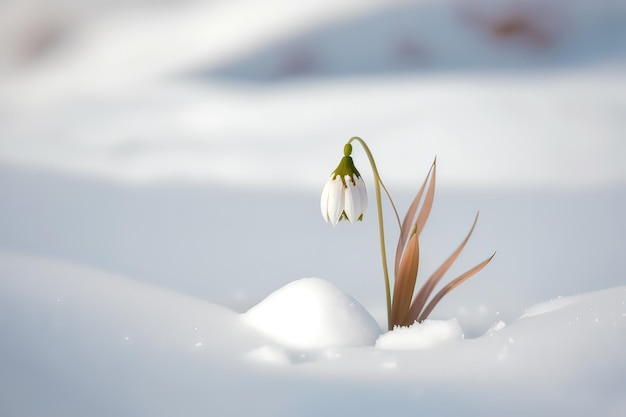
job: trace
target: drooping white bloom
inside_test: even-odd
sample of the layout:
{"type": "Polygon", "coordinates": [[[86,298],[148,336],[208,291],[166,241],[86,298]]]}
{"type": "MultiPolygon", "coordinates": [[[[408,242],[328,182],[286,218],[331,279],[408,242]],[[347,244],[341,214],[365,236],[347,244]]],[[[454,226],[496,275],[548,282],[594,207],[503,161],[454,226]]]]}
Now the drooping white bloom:
{"type": "Polygon", "coordinates": [[[366,187],[363,178],[354,174],[341,176],[333,173],[323,189],[320,204],[322,215],[325,220],[335,225],[344,217],[352,223],[361,220],[368,204],[366,187]]]}

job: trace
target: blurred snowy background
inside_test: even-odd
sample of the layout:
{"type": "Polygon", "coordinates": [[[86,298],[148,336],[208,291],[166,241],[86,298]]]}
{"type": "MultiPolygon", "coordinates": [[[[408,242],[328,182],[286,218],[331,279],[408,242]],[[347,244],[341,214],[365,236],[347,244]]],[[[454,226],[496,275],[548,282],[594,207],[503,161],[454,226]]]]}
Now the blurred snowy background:
{"type": "MultiPolygon", "coordinates": [[[[276,288],[301,277],[316,276],[329,280],[361,302],[379,322],[384,322],[384,299],[373,201],[362,225],[326,226],[319,213],[319,194],[347,139],[357,134],[370,143],[384,181],[404,212],[437,154],[439,188],[422,247],[421,274],[429,274],[460,243],[478,209],[481,213],[475,234],[451,275],[458,274],[498,250],[491,265],[450,295],[433,313],[434,318],[459,320],[467,338],[481,336],[496,320],[512,321],[533,303],[626,284],[623,262],[626,231],[626,0],[396,0],[291,2],[276,0],[0,0],[0,284],[3,367],[14,366],[24,385],[16,384],[11,372],[1,378],[0,415],[84,415],[94,402],[61,408],[40,375],[53,375],[77,345],[53,332],[44,318],[52,308],[39,298],[16,298],[15,276],[46,277],[46,273],[80,277],[103,272],[166,291],[173,310],[185,303],[176,297],[185,296],[244,312],[276,288]],[[41,407],[20,403],[31,393],[51,393],[41,407]],[[45,347],[54,340],[57,351],[45,347]]],[[[217,390],[265,380],[265,374],[223,373],[231,383],[197,378],[217,390]]],[[[626,387],[623,358],[612,375],[612,388],[626,387]]],[[[368,184],[372,184],[364,153],[355,148],[354,158],[368,184]]],[[[318,396],[330,395],[319,381],[304,383],[298,373],[294,378],[318,396]]],[[[119,415],[126,403],[143,404],[140,392],[133,400],[116,398],[111,407],[119,415]]],[[[173,399],[166,407],[150,409],[150,415],[182,410],[173,399]]],[[[81,381],[81,359],[64,381],[81,381]]],[[[191,400],[187,415],[202,415],[201,402],[191,400]]],[[[547,407],[532,410],[548,413],[558,405],[545,399],[547,407]]],[[[110,295],[105,291],[91,300],[105,303],[110,295]]],[[[588,410],[572,402],[569,414],[588,410]]],[[[329,414],[329,409],[314,407],[311,415],[329,414]]],[[[124,322],[111,313],[109,326],[124,322]]],[[[395,232],[391,216],[387,216],[390,235],[395,232]]],[[[96,384],[86,397],[104,389],[96,384]]],[[[282,379],[275,387],[289,390],[282,379]]],[[[300,393],[302,402],[314,397],[300,393]]]]}

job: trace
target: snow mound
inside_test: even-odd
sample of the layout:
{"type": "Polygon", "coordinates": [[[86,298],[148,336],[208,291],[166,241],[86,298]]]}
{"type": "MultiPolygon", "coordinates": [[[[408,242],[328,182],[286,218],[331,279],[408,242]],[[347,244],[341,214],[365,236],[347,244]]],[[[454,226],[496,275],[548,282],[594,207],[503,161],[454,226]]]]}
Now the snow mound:
{"type": "Polygon", "coordinates": [[[381,332],[380,328],[372,316],[354,299],[327,281],[317,278],[305,278],[290,283],[274,292],[244,314],[245,321],[277,342],[288,347],[299,349],[320,349],[336,346],[361,346],[372,345],[381,332]]]}
{"type": "Polygon", "coordinates": [[[548,313],[562,309],[579,301],[579,297],[572,296],[570,297],[561,297],[545,302],[534,305],[526,310],[524,314],[519,318],[527,318],[539,315],[548,313]]]}
{"type": "Polygon", "coordinates": [[[447,321],[431,320],[427,320],[421,323],[416,323],[407,327],[396,327],[391,331],[380,336],[376,341],[375,346],[380,349],[391,350],[401,350],[424,349],[431,348],[452,340],[461,340],[464,335],[457,319],[452,319],[447,321]]]}

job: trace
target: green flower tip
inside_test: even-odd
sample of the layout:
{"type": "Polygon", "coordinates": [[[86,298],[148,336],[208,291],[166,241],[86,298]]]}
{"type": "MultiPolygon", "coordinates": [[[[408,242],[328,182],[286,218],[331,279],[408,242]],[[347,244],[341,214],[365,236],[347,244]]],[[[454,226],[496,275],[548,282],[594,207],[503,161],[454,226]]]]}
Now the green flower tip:
{"type": "Polygon", "coordinates": [[[356,179],[361,178],[359,171],[355,167],[353,160],[351,156],[344,156],[335,170],[332,172],[331,177],[332,178],[340,177],[345,183],[345,179],[349,179],[354,186],[356,179]]]}
{"type": "Polygon", "coordinates": [[[350,156],[352,152],[352,145],[349,143],[347,143],[344,147],[344,156],[350,156]]]}

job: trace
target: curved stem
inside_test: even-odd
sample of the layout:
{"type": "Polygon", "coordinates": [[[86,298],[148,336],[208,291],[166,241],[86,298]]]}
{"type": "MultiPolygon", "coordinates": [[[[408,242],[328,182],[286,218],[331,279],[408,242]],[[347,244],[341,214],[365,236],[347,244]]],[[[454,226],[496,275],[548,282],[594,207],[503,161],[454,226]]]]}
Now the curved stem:
{"type": "Polygon", "coordinates": [[[387,262],[384,233],[383,215],[382,210],[381,189],[381,180],[372,154],[365,142],[361,138],[354,136],[347,142],[349,144],[354,141],[359,142],[363,148],[370,162],[375,181],[376,201],[378,214],[379,230],[380,246],[386,293],[387,313],[388,330],[392,330],[391,325],[391,298],[390,283],[387,262]]]}

